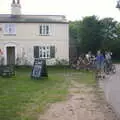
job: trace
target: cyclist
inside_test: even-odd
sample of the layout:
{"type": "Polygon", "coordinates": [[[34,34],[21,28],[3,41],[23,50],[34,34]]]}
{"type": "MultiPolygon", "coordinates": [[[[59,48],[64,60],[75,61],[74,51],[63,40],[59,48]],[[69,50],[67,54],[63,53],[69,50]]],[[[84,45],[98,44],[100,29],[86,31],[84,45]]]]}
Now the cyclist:
{"type": "Polygon", "coordinates": [[[86,55],[86,58],[89,62],[91,60],[92,54],[90,50],[86,55]]]}
{"type": "Polygon", "coordinates": [[[104,75],[104,61],[105,59],[103,55],[100,50],[98,52],[97,50],[96,63],[97,72],[98,76],[96,77],[104,77],[102,78],[106,77],[104,75]]]}
{"type": "Polygon", "coordinates": [[[107,70],[108,74],[110,70],[111,72],[112,67],[112,63],[111,56],[112,55],[111,52],[109,52],[105,51],[105,63],[107,70]]]}

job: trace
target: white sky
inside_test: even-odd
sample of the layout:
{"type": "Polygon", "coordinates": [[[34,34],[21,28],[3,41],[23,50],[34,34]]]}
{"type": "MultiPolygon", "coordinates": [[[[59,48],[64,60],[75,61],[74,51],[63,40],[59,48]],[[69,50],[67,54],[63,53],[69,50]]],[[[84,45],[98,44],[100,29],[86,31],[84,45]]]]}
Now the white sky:
{"type": "MultiPolygon", "coordinates": [[[[48,14],[57,15],[64,15],[66,16],[68,20],[79,20],[83,17],[86,16],[95,15],[101,18],[106,17],[112,17],[116,20],[120,21],[120,12],[116,7],[116,0],[20,0],[22,7],[22,14],[45,14],[50,15],[48,14]]],[[[11,4],[12,0],[0,0],[0,14],[6,14],[11,13],[11,4]]]]}

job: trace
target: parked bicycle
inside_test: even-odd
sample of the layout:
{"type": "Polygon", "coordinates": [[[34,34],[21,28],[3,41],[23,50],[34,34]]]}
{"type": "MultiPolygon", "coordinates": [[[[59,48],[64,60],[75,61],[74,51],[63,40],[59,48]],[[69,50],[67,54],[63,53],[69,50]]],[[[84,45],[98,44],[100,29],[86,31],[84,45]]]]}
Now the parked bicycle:
{"type": "Polygon", "coordinates": [[[95,70],[96,69],[95,60],[94,56],[93,55],[89,61],[84,55],[81,56],[79,56],[79,58],[72,61],[71,64],[71,68],[78,70],[84,69],[85,70],[95,70]]]}
{"type": "Polygon", "coordinates": [[[104,72],[107,74],[114,73],[112,74],[116,73],[116,69],[115,65],[111,62],[109,64],[106,60],[105,62],[104,67],[104,72]]]}

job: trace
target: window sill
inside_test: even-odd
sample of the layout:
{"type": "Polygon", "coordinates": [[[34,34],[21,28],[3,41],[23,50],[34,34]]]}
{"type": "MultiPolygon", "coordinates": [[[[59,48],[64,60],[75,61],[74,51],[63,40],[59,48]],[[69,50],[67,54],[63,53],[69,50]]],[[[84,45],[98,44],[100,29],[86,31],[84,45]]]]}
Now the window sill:
{"type": "Polygon", "coordinates": [[[4,34],[4,36],[16,36],[16,34],[4,34]]]}
{"type": "Polygon", "coordinates": [[[51,36],[49,35],[41,35],[41,34],[38,36],[51,36]]]}
{"type": "Polygon", "coordinates": [[[48,57],[49,58],[33,58],[36,59],[54,59],[56,58],[52,58],[48,57]]]}

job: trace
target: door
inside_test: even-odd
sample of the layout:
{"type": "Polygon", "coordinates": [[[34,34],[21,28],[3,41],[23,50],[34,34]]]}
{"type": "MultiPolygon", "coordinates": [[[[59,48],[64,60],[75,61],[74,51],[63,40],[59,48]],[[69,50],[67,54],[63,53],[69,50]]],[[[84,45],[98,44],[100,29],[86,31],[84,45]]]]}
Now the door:
{"type": "Polygon", "coordinates": [[[15,63],[15,47],[7,47],[7,65],[14,65],[15,63]]]}

